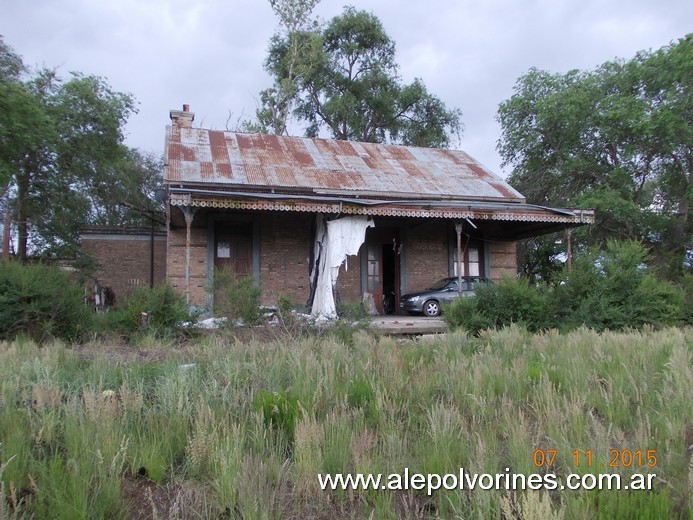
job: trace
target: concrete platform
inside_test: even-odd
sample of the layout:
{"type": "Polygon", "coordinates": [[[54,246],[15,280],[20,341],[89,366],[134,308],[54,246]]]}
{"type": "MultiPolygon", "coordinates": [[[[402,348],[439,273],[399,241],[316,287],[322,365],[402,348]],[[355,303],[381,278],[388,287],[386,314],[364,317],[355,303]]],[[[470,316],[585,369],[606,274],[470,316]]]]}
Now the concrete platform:
{"type": "Polygon", "coordinates": [[[448,331],[448,326],[444,319],[440,317],[433,318],[421,316],[389,315],[372,317],[372,326],[375,331],[385,334],[400,335],[409,335],[426,334],[443,333],[448,331]]]}

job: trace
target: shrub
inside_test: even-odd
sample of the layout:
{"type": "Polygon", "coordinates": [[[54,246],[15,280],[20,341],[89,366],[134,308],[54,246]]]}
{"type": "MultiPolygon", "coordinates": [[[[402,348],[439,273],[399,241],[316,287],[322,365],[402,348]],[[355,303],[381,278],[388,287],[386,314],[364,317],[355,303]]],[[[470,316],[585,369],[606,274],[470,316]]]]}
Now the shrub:
{"type": "Polygon", "coordinates": [[[463,328],[475,334],[486,328],[501,327],[516,323],[526,327],[529,331],[537,331],[551,326],[551,293],[545,285],[532,285],[525,279],[515,280],[505,276],[498,284],[491,284],[477,287],[473,297],[464,297],[456,300],[444,309],[444,317],[453,328],[463,328]]]}
{"type": "Polygon", "coordinates": [[[53,337],[69,341],[79,340],[91,331],[92,312],[84,305],[84,291],[72,278],[70,274],[59,269],[41,264],[23,264],[13,261],[0,261],[0,339],[10,339],[24,333],[39,343],[53,337]]]}
{"type": "Polygon", "coordinates": [[[475,333],[486,328],[507,326],[515,322],[533,332],[554,327],[564,330],[570,330],[584,325],[595,330],[637,328],[647,324],[662,326],[682,324],[689,319],[691,302],[687,292],[686,283],[690,285],[690,279],[683,278],[682,289],[657,278],[654,271],[647,263],[650,259],[646,249],[638,242],[619,242],[611,241],[605,250],[590,249],[576,256],[571,273],[564,269],[561,279],[554,288],[544,284],[531,285],[524,279],[516,281],[506,277],[496,285],[482,286],[477,289],[475,297],[458,299],[445,310],[445,318],[452,327],[463,328],[475,333]]]}
{"type": "Polygon", "coordinates": [[[669,282],[657,279],[653,268],[648,266],[649,254],[642,244],[632,241],[619,242],[610,240],[605,250],[590,249],[576,258],[571,272],[564,271],[563,281],[557,288],[557,311],[563,322],[575,325],[583,324],[596,330],[619,329],[630,327],[640,327],[645,324],[660,326],[680,324],[683,316],[684,300],[682,292],[669,282]]]}
{"type": "Polygon", "coordinates": [[[150,332],[159,337],[168,336],[178,333],[182,330],[182,324],[191,318],[189,310],[182,295],[178,293],[168,284],[163,284],[152,289],[148,288],[139,288],[128,301],[124,308],[114,310],[108,314],[108,320],[112,328],[120,333],[131,334],[137,332],[150,332]],[[145,312],[147,316],[146,320],[142,320],[145,312]]]}
{"type": "Polygon", "coordinates": [[[547,286],[542,284],[531,285],[526,278],[516,280],[509,277],[505,277],[497,284],[478,288],[476,292],[476,302],[477,308],[481,314],[489,318],[496,327],[506,326],[515,323],[524,326],[531,331],[538,331],[550,327],[551,305],[551,294],[547,286]]]}
{"type": "Polygon", "coordinates": [[[232,271],[225,269],[216,269],[212,289],[214,297],[214,315],[226,317],[228,325],[232,327],[240,321],[246,324],[255,324],[259,322],[261,317],[260,307],[260,288],[252,276],[240,278],[232,271]]]}
{"type": "Polygon", "coordinates": [[[475,295],[472,297],[466,297],[458,298],[450,304],[443,307],[443,316],[447,323],[454,329],[461,328],[473,333],[476,335],[479,331],[494,327],[494,324],[490,317],[483,314],[477,307],[477,299],[475,295]]]}

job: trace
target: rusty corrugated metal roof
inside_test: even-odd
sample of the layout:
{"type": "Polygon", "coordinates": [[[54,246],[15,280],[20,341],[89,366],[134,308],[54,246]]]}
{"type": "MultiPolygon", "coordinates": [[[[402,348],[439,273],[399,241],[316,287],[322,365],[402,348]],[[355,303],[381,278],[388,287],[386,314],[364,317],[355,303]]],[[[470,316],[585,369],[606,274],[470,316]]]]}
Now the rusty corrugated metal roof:
{"type": "Polygon", "coordinates": [[[320,139],[226,132],[212,130],[169,126],[167,134],[165,182],[174,185],[202,185],[236,189],[269,188],[343,194],[412,199],[439,197],[473,200],[477,199],[522,202],[525,198],[508,184],[464,152],[459,151],[320,139]]]}

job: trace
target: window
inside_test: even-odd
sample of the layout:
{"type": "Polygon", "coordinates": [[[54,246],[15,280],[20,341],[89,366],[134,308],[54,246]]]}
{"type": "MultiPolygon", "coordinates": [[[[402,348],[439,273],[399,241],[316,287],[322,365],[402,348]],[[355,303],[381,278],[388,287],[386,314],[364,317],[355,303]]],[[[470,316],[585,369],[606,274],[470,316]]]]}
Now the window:
{"type": "Polygon", "coordinates": [[[367,248],[367,290],[370,292],[375,292],[379,291],[381,286],[380,273],[380,264],[379,245],[369,245],[367,248]]]}
{"type": "MultiPolygon", "coordinates": [[[[463,236],[462,253],[462,270],[461,274],[464,276],[484,276],[483,259],[483,251],[480,243],[472,240],[465,245],[463,236]]],[[[452,272],[451,276],[458,276],[458,267],[459,263],[457,257],[457,249],[455,244],[453,244],[452,253],[452,272]]]]}

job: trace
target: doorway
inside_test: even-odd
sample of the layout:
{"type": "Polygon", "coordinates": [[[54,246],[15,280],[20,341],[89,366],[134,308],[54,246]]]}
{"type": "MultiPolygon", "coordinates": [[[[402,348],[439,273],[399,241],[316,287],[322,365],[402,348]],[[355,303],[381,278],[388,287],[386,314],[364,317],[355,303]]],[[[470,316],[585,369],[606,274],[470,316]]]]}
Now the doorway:
{"type": "Polygon", "coordinates": [[[362,272],[365,272],[364,292],[372,295],[377,312],[381,315],[386,314],[393,314],[397,312],[400,293],[400,257],[401,247],[398,228],[390,227],[376,227],[367,229],[365,245],[366,245],[362,272]]]}

